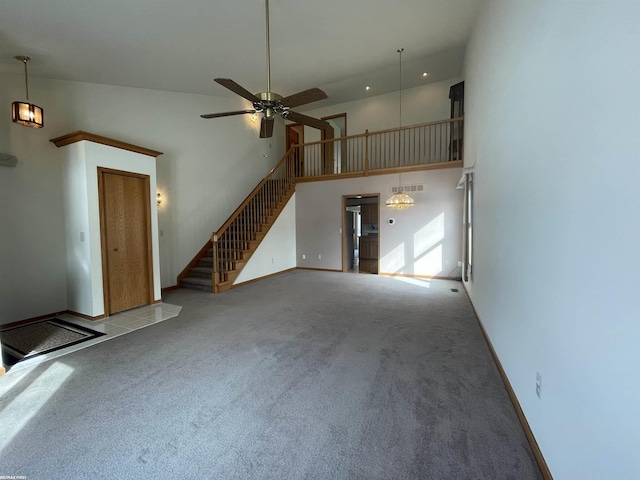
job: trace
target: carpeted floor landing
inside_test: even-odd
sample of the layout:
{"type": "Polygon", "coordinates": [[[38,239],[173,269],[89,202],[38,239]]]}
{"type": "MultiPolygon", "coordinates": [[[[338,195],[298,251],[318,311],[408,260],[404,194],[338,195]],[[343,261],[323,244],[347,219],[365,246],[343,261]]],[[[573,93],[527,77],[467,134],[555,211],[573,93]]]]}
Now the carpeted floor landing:
{"type": "Polygon", "coordinates": [[[163,300],[183,306],[181,316],[0,378],[0,475],[25,475],[29,480],[46,479],[182,478],[187,479],[510,479],[525,480],[542,478],[460,283],[447,281],[400,280],[371,275],[295,271],[216,295],[190,290],[173,290],[163,300]]]}

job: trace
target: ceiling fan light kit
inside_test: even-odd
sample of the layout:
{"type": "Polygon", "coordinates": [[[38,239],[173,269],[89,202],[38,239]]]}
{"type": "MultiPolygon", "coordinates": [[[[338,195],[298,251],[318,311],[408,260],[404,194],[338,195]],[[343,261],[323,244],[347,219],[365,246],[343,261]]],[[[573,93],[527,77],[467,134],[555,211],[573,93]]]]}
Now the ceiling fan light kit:
{"type": "Polygon", "coordinates": [[[15,58],[24,63],[26,98],[26,102],[17,101],[12,103],[12,121],[20,125],[33,128],[43,128],[43,108],[29,102],[28,77],[27,62],[30,61],[30,57],[26,56],[16,56],[15,58]]]}
{"type": "Polygon", "coordinates": [[[252,115],[263,113],[260,130],[260,138],[270,138],[273,134],[274,120],[277,114],[285,119],[322,129],[327,129],[331,126],[324,121],[291,111],[290,109],[327,98],[327,94],[318,88],[313,88],[285,97],[271,91],[270,58],[269,10],[269,1],[265,0],[266,22],[266,53],[267,75],[267,91],[254,94],[229,78],[215,78],[214,81],[252,103],[253,110],[242,110],[200,115],[206,119],[248,114],[252,115]]]}

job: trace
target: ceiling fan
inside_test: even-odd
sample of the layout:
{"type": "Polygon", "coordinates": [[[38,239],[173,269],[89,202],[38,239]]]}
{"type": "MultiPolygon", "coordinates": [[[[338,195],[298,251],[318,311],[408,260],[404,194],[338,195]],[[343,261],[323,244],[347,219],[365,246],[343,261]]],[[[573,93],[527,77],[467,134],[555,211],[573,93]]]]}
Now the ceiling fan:
{"type": "Polygon", "coordinates": [[[269,0],[265,0],[266,18],[266,43],[267,77],[267,91],[254,94],[250,92],[231,79],[225,78],[215,78],[214,81],[235,93],[252,102],[253,109],[207,114],[200,115],[205,119],[248,114],[263,113],[260,131],[260,138],[267,138],[272,137],[275,117],[276,113],[286,119],[325,130],[331,127],[327,122],[292,111],[289,109],[327,98],[326,93],[318,88],[313,88],[285,97],[271,91],[270,64],[269,12],[269,0]]]}

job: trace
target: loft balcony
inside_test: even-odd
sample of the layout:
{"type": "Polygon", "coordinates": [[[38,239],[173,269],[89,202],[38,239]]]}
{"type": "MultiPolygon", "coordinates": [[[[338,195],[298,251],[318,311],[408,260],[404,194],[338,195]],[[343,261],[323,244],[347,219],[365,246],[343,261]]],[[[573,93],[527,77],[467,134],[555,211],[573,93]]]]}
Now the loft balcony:
{"type": "Polygon", "coordinates": [[[343,178],[350,178],[406,171],[461,167],[463,158],[463,117],[381,131],[372,132],[366,131],[362,134],[324,140],[292,146],[287,155],[287,163],[294,173],[297,182],[321,181],[343,178]]]}

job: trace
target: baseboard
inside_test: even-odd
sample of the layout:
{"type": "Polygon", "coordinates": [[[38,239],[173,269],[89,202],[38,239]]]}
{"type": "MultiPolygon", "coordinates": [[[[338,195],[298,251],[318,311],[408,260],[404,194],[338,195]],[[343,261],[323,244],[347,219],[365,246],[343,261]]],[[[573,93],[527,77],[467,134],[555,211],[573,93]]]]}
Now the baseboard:
{"type": "Polygon", "coordinates": [[[176,290],[180,288],[177,284],[172,286],[162,288],[161,291],[162,294],[164,294],[164,293],[172,290],[176,290]]]}
{"type": "Polygon", "coordinates": [[[529,444],[536,460],[542,475],[545,480],[553,480],[552,475],[537,442],[510,382],[493,347],[492,343],[476,310],[466,288],[466,285],[463,281],[463,286],[474,312],[477,321],[495,363],[497,367],[506,389],[529,444]]]}
{"type": "Polygon", "coordinates": [[[230,287],[231,289],[242,286],[252,283],[267,279],[273,277],[289,272],[290,272],[296,269],[296,267],[293,267],[288,269],[277,272],[250,280],[236,284],[234,284],[230,287]]]}
{"type": "Polygon", "coordinates": [[[62,311],[30,318],[6,324],[0,325],[0,331],[28,324],[33,323],[55,317],[59,315],[65,314],[70,312],[67,310],[62,311]]]}
{"type": "Polygon", "coordinates": [[[300,270],[320,271],[335,272],[342,273],[342,270],[334,269],[317,268],[309,267],[295,267],[295,269],[300,270]]]}
{"type": "Polygon", "coordinates": [[[107,315],[103,314],[96,316],[91,316],[84,314],[68,310],[65,313],[85,319],[90,321],[94,321],[103,319],[107,317],[107,315]]]}
{"type": "Polygon", "coordinates": [[[410,274],[396,273],[380,272],[379,275],[386,276],[390,276],[395,277],[395,276],[412,278],[425,279],[440,279],[445,280],[462,281],[461,277],[437,276],[439,275],[420,275],[410,274]]]}

